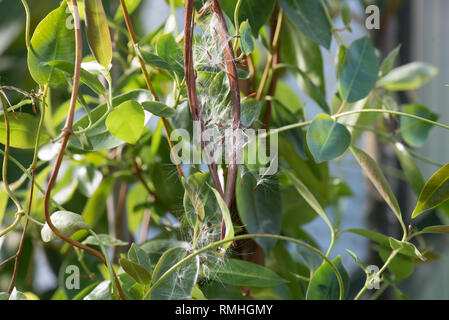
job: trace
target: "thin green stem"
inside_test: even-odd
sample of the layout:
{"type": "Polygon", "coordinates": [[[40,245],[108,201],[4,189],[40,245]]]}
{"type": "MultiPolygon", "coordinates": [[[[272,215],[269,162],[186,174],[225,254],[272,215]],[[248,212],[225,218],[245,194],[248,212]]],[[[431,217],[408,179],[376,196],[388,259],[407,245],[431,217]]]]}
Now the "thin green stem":
{"type": "MultiPolygon", "coordinates": [[[[389,257],[388,258],[385,262],[381,269],[374,275],[373,279],[379,279],[381,275],[385,270],[394,258],[399,252],[399,250],[393,250],[389,257]]],[[[368,286],[368,281],[367,281],[364,286],[355,297],[354,300],[358,300],[365,291],[367,290],[368,286]]]]}
{"type": "Polygon", "coordinates": [[[26,16],[26,26],[25,37],[26,47],[29,48],[30,46],[30,10],[27,2],[25,1],[27,0],[21,0],[25,10],[26,16]]]}
{"type": "Polygon", "coordinates": [[[237,46],[240,40],[240,36],[239,27],[240,29],[239,22],[239,18],[238,20],[239,12],[240,8],[243,1],[242,0],[238,0],[238,1],[235,8],[234,15],[234,22],[236,34],[236,38],[234,43],[233,48],[235,55],[237,54],[237,46]]]}
{"type": "Polygon", "coordinates": [[[156,287],[173,272],[179,267],[192,259],[196,256],[209,250],[213,250],[220,246],[220,245],[234,241],[257,238],[269,238],[291,242],[304,247],[316,253],[328,263],[335,273],[339,284],[339,299],[342,300],[344,295],[344,290],[342,278],[340,273],[337,268],[329,258],[327,257],[320,251],[314,247],[307,243],[296,239],[284,236],[279,235],[263,234],[247,234],[238,236],[228,239],[217,241],[196,251],[179,261],[175,264],[169,269],[159,278],[155,282],[145,294],[142,300],[148,299],[156,287]]]}

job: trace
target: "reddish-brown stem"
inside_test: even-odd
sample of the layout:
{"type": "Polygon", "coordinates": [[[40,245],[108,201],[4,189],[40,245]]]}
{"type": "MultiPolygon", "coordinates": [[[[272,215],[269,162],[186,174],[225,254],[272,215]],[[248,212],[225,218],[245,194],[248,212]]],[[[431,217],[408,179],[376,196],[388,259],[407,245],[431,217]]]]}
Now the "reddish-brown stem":
{"type": "MultiPolygon", "coordinates": [[[[148,89],[153,95],[156,101],[160,100],[156,92],[151,83],[150,77],[146,68],[145,63],[139,54],[135,53],[137,58],[148,89]]],[[[138,45],[137,39],[135,35],[134,29],[124,0],[120,0],[121,7],[124,15],[125,22],[133,44],[134,46],[138,45]]],[[[173,152],[173,142],[171,141],[170,132],[167,120],[163,117],[160,118],[163,123],[164,129],[166,133],[170,149],[170,152],[174,153],[173,152]]],[[[180,179],[184,177],[182,170],[179,164],[177,162],[176,167],[180,179]]],[[[173,154],[174,157],[176,156],[173,154]]]]}
{"type": "MultiPolygon", "coordinates": [[[[224,53],[226,69],[230,87],[232,111],[232,121],[233,119],[232,128],[233,132],[231,145],[238,143],[236,135],[238,130],[240,129],[240,91],[234,53],[232,46],[231,40],[223,13],[218,0],[211,0],[211,11],[216,15],[218,22],[218,32],[221,40],[224,53]]],[[[240,151],[233,148],[233,153],[231,157],[229,167],[228,165],[225,199],[226,204],[230,209],[234,196],[238,168],[237,163],[237,153],[240,151]]]]}
{"type": "MultiPolygon", "coordinates": [[[[61,144],[53,170],[49,180],[44,199],[44,212],[46,222],[52,231],[54,233],[60,238],[72,245],[88,252],[95,256],[103,263],[107,266],[107,262],[102,253],[88,246],[84,245],[60,232],[51,221],[49,209],[49,205],[52,189],[57,178],[58,174],[70,135],[74,133],[72,127],[73,126],[74,114],[80,80],[82,53],[82,39],[80,21],[77,0],[71,0],[73,11],[75,26],[76,57],[71,99],[67,118],[63,130],[62,128],[61,144]]],[[[114,279],[121,299],[126,300],[119,281],[114,271],[113,270],[114,279]]]]}
{"type": "MultiPolygon", "coordinates": [[[[201,125],[201,137],[204,130],[204,125],[201,117],[196,88],[196,74],[194,69],[193,52],[192,46],[194,21],[193,17],[194,7],[194,0],[186,0],[184,37],[184,65],[188,99],[193,120],[195,121],[199,121],[201,125]]],[[[204,154],[207,160],[210,173],[214,186],[220,194],[224,197],[223,189],[219,178],[217,165],[210,160],[210,154],[204,154]]],[[[206,150],[206,142],[201,138],[201,142],[204,150],[206,150]]]]}

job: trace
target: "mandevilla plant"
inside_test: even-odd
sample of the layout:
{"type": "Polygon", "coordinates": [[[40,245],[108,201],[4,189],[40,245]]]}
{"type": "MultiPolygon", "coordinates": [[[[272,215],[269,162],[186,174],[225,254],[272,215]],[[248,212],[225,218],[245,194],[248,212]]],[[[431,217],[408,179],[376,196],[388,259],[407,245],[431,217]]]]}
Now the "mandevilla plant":
{"type": "Polygon", "coordinates": [[[395,68],[399,46],[383,59],[368,35],[346,44],[340,34],[351,31],[354,24],[349,6],[342,1],[305,0],[169,0],[171,13],[161,27],[144,35],[137,22],[142,0],[102,0],[33,1],[31,8],[22,0],[26,15],[25,41],[20,42],[27,54],[27,81],[19,88],[4,75],[0,82],[2,179],[0,197],[0,299],[65,299],[82,300],[133,299],[145,300],[176,299],[355,299],[382,294],[366,291],[374,286],[393,287],[398,298],[405,296],[396,285],[410,276],[416,264],[431,261],[435,255],[421,240],[426,233],[449,233],[446,224],[415,228],[414,219],[435,207],[448,211],[445,202],[449,197],[449,166],[442,166],[426,184],[415,162],[415,148],[423,146],[433,126],[449,130],[449,126],[437,122],[438,116],[419,103],[400,105],[396,92],[418,89],[438,73],[435,67],[418,61],[395,68]],[[352,193],[347,183],[333,177],[328,164],[345,156],[355,160],[394,216],[401,232],[392,236],[365,229],[344,229],[330,211],[352,193]],[[396,153],[405,179],[419,198],[413,212],[402,211],[381,165],[364,148],[359,138],[365,130],[379,135],[396,153]],[[351,279],[334,247],[346,232],[370,239],[383,264],[374,271],[349,248],[343,254],[351,256],[367,277],[363,284],[351,279]],[[334,64],[338,88],[331,99],[327,99],[322,54],[335,42],[338,48],[334,64]],[[294,75],[300,88],[322,112],[311,119],[306,119],[305,104],[286,82],[287,75],[294,75]],[[305,232],[304,225],[316,219],[324,220],[331,242],[323,249],[315,235],[305,232]],[[58,284],[39,291],[33,283],[37,267],[47,263],[47,273],[58,275],[58,284]],[[34,8],[51,10],[38,24],[33,17],[34,8]],[[184,26],[179,26],[176,12],[184,11],[184,26]],[[334,24],[339,18],[346,27],[337,29],[334,24]]]}

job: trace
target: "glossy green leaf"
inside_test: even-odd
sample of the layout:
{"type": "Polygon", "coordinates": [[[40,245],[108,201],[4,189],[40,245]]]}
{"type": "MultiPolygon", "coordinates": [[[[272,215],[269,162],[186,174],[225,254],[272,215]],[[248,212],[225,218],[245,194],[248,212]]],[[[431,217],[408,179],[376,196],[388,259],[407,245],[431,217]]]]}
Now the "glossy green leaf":
{"type": "MultiPolygon", "coordinates": [[[[71,146],[80,150],[91,151],[96,151],[100,150],[111,149],[121,145],[125,142],[113,136],[108,129],[105,123],[105,118],[99,123],[87,132],[86,136],[92,146],[92,149],[85,149],[86,145],[83,145],[78,136],[72,136],[69,141],[71,146]]],[[[139,89],[137,90],[133,90],[115,97],[114,97],[111,104],[115,107],[125,102],[132,100],[141,103],[154,100],[154,98],[150,92],[146,90],[139,89]]],[[[108,110],[107,104],[102,104],[91,111],[92,121],[97,122],[108,110]]],[[[73,126],[75,130],[87,128],[89,123],[87,114],[76,122],[73,126]]]]}
{"type": "MultiPolygon", "coordinates": [[[[84,69],[81,69],[80,82],[83,83],[93,90],[96,93],[100,95],[106,95],[106,90],[97,77],[84,69]]],[[[50,61],[49,65],[58,69],[62,71],[71,77],[73,77],[74,69],[74,64],[70,62],[64,61],[50,61]]]]}
{"type": "Polygon", "coordinates": [[[415,258],[417,258],[423,261],[427,260],[426,259],[420,252],[412,243],[405,241],[400,241],[390,237],[389,239],[390,245],[393,250],[398,250],[401,254],[415,258]]]}
{"type": "Polygon", "coordinates": [[[227,284],[232,285],[250,287],[272,287],[289,282],[269,269],[265,267],[252,263],[236,259],[227,259],[223,262],[218,262],[218,265],[211,265],[209,269],[214,280],[227,284]]]}
{"type": "Polygon", "coordinates": [[[56,9],[47,15],[39,24],[36,28],[30,42],[30,47],[28,51],[28,67],[32,77],[38,84],[43,85],[48,83],[52,87],[58,87],[65,83],[65,77],[63,73],[48,65],[49,62],[57,60],[75,63],[75,35],[74,30],[70,28],[66,25],[70,15],[67,11],[67,4],[64,0],[58,9],[56,9]]]}
{"type": "MultiPolygon", "coordinates": [[[[241,177],[241,183],[237,183],[236,190],[236,199],[238,211],[241,219],[249,233],[256,233],[279,234],[281,229],[282,210],[281,205],[281,199],[278,180],[276,176],[270,177],[268,182],[259,184],[257,180],[254,176],[255,173],[250,172],[241,177]]],[[[276,243],[276,239],[255,239],[264,249],[267,254],[272,249],[276,243]]]]}
{"type": "Polygon", "coordinates": [[[321,1],[297,0],[280,0],[280,4],[288,18],[292,21],[298,30],[299,30],[316,43],[328,49],[330,48],[331,40],[332,39],[331,26],[325,12],[326,8],[323,7],[321,1]]]}
{"type": "Polygon", "coordinates": [[[322,55],[319,46],[308,38],[301,32],[296,30],[293,24],[288,19],[284,23],[281,38],[281,56],[286,62],[297,67],[298,69],[297,76],[297,80],[300,86],[304,91],[308,95],[315,100],[318,104],[325,112],[329,112],[329,107],[327,104],[325,97],[325,86],[322,55]]]}
{"type": "Polygon", "coordinates": [[[250,54],[254,51],[255,47],[250,28],[248,21],[241,22],[239,34],[240,32],[240,44],[242,52],[246,55],[250,54]]]}
{"type": "Polygon", "coordinates": [[[382,197],[389,206],[400,221],[402,221],[402,217],[400,208],[396,198],[391,188],[382,171],[376,162],[367,154],[363,151],[353,146],[350,149],[362,168],[364,172],[382,197]]]}
{"type": "MultiPolygon", "coordinates": [[[[275,2],[271,0],[246,0],[241,2],[241,6],[239,11],[238,22],[239,24],[247,20],[251,28],[253,35],[257,37],[261,28],[269,19],[275,6],[275,2]]],[[[228,17],[234,17],[234,13],[237,2],[237,0],[220,0],[220,3],[223,10],[228,17]]]]}
{"type": "Polygon", "coordinates": [[[430,64],[421,62],[413,62],[396,68],[391,71],[384,77],[378,82],[378,85],[392,91],[397,91],[414,90],[418,89],[438,74],[438,69],[430,64]]]}
{"type": "Polygon", "coordinates": [[[87,0],[85,3],[85,18],[87,39],[91,50],[97,61],[107,70],[109,70],[109,66],[112,60],[112,45],[107,18],[103,7],[102,0],[87,0]]]}
{"type": "MultiPolygon", "coordinates": [[[[90,229],[90,227],[81,215],[72,212],[66,211],[57,211],[52,214],[50,218],[54,226],[63,234],[67,236],[71,236],[74,233],[79,230],[86,229],[90,229]]],[[[44,242],[49,242],[60,238],[57,235],[53,233],[47,223],[46,223],[41,231],[41,236],[44,242]]]]}
{"type": "Polygon", "coordinates": [[[437,206],[445,201],[449,199],[449,164],[447,164],[434,173],[431,177],[427,182],[421,192],[419,196],[417,204],[412,214],[412,218],[416,217],[425,211],[433,208],[437,206]]]}
{"type": "Polygon", "coordinates": [[[345,57],[339,80],[339,90],[342,100],[345,100],[350,103],[355,102],[364,98],[374,89],[378,78],[379,62],[373,46],[369,37],[364,37],[353,42],[346,51],[345,57]]]}
{"type": "MultiPolygon", "coordinates": [[[[186,300],[191,298],[194,287],[197,281],[199,270],[199,257],[195,255],[195,257],[182,265],[169,275],[156,287],[154,289],[151,295],[151,300],[186,300]]],[[[173,248],[168,250],[163,254],[155,268],[153,275],[153,284],[168,270],[177,262],[186,257],[187,255],[186,249],[182,248],[173,248]]]]}
{"type": "MultiPolygon", "coordinates": [[[[313,274],[310,280],[309,285],[307,289],[306,300],[335,300],[339,299],[340,293],[340,288],[335,272],[327,262],[323,262],[323,263],[313,274]]],[[[347,273],[345,269],[342,264],[340,255],[332,261],[337,268],[341,275],[343,281],[344,289],[344,297],[346,297],[349,290],[349,278],[347,273]]]]}
{"type": "Polygon", "coordinates": [[[401,166],[407,179],[411,185],[412,189],[416,195],[419,195],[421,191],[425,184],[425,182],[419,169],[415,161],[409,152],[402,143],[396,141],[393,145],[401,166]]]}
{"type": "Polygon", "coordinates": [[[332,160],[342,155],[348,148],[351,142],[351,135],[344,125],[341,124],[332,119],[329,115],[324,114],[320,114],[315,117],[307,132],[307,144],[316,162],[319,163],[332,160]]]}
{"type": "Polygon", "coordinates": [[[105,280],[99,284],[86,296],[85,296],[83,300],[112,300],[111,291],[111,281],[109,280],[105,280]]]}
{"type": "MultiPolygon", "coordinates": [[[[128,245],[128,243],[115,238],[110,235],[106,234],[99,234],[97,235],[99,239],[104,246],[124,246],[128,245]]],[[[85,239],[82,243],[88,245],[93,245],[100,246],[100,242],[98,241],[97,237],[91,235],[85,239]]]]}
{"type": "Polygon", "coordinates": [[[145,115],[141,105],[134,101],[127,101],[120,105],[109,114],[106,120],[106,126],[115,137],[128,143],[132,144],[136,143],[142,134],[145,124],[145,115]]]}
{"type": "MultiPolygon", "coordinates": [[[[417,147],[422,147],[425,143],[429,134],[429,133],[433,126],[420,120],[406,117],[401,117],[400,122],[400,126],[403,138],[410,146],[417,147]]],[[[437,115],[430,111],[427,107],[421,105],[412,104],[408,105],[404,105],[403,112],[417,116],[434,121],[438,120],[438,115],[437,115]]]]}
{"type": "MultiPolygon", "coordinates": [[[[39,118],[27,113],[22,113],[16,112],[17,120],[10,112],[9,116],[10,136],[10,146],[15,148],[26,149],[33,149],[35,146],[36,136],[39,125],[39,118]]],[[[2,113],[0,117],[0,143],[5,144],[6,134],[6,127],[4,118],[2,113]]],[[[39,138],[39,145],[43,144],[49,141],[49,137],[46,135],[44,130],[41,130],[41,134],[39,138]]]]}

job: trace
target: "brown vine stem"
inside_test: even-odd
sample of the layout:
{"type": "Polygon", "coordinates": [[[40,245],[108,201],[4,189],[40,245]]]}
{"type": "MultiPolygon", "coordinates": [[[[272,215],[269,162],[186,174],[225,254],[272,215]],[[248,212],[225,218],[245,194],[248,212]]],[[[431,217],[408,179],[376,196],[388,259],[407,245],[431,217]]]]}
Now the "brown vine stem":
{"type": "MultiPolygon", "coordinates": [[[[218,0],[211,0],[211,11],[215,13],[218,19],[218,31],[223,47],[227,73],[230,87],[232,111],[232,118],[233,122],[232,127],[233,133],[231,138],[234,140],[230,144],[234,146],[230,164],[228,165],[226,186],[225,197],[225,201],[229,209],[231,207],[235,192],[235,187],[238,170],[237,160],[238,146],[235,146],[237,137],[237,132],[240,128],[241,125],[240,118],[241,107],[240,102],[240,95],[239,80],[236,66],[234,53],[225,18],[218,0]]],[[[224,227],[224,222],[222,225],[222,230],[224,227]]],[[[222,231],[222,236],[225,234],[222,231]]]]}
{"type": "MultiPolygon", "coordinates": [[[[74,75],[70,104],[67,118],[64,126],[62,130],[61,140],[61,144],[53,170],[49,180],[44,199],[44,208],[45,220],[50,228],[57,236],[71,245],[77,247],[90,253],[99,259],[104,264],[107,266],[106,258],[98,251],[86,245],[84,245],[60,232],[51,221],[49,209],[49,204],[51,196],[51,192],[58,175],[59,170],[63,159],[64,154],[70,135],[73,134],[73,129],[74,113],[80,80],[82,53],[82,37],[79,13],[77,4],[77,0],[71,0],[73,12],[75,27],[76,55],[74,75]]],[[[120,298],[126,300],[119,281],[114,271],[113,272],[114,278],[120,298]]]]}
{"type": "MultiPolygon", "coordinates": [[[[184,65],[188,99],[193,120],[200,123],[201,127],[201,136],[204,129],[204,125],[201,117],[199,105],[196,88],[196,74],[194,69],[193,52],[192,45],[193,37],[194,15],[193,17],[194,7],[194,0],[186,0],[185,15],[184,42],[184,65]]],[[[223,189],[219,178],[217,166],[213,161],[207,161],[210,173],[215,188],[224,199],[223,189]]],[[[202,148],[206,150],[206,144],[201,137],[202,148]]],[[[210,155],[206,153],[205,155],[206,159],[209,159],[210,155]]]]}
{"type": "MultiPolygon", "coordinates": [[[[120,0],[121,7],[124,15],[125,22],[134,47],[138,45],[137,39],[135,35],[134,29],[124,0],[120,0]]],[[[151,83],[150,77],[146,68],[145,63],[139,54],[135,53],[137,58],[148,89],[153,95],[156,101],[160,101],[160,100],[156,92],[151,83]]],[[[170,131],[167,120],[163,117],[160,117],[162,122],[166,133],[170,149],[170,150],[175,160],[177,156],[173,153],[173,143],[171,139],[170,131]]],[[[176,163],[176,168],[180,179],[185,178],[181,168],[179,163],[176,163]]]]}

